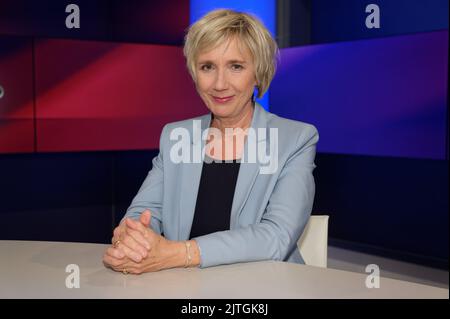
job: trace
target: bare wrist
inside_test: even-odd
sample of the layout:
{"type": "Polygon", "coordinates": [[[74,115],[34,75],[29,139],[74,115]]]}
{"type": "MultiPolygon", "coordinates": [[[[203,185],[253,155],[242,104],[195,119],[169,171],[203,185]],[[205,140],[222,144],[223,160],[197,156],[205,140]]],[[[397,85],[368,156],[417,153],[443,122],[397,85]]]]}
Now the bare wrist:
{"type": "Polygon", "coordinates": [[[167,267],[164,268],[177,268],[184,267],[185,263],[185,247],[184,242],[180,241],[172,241],[168,240],[167,254],[167,267]]]}

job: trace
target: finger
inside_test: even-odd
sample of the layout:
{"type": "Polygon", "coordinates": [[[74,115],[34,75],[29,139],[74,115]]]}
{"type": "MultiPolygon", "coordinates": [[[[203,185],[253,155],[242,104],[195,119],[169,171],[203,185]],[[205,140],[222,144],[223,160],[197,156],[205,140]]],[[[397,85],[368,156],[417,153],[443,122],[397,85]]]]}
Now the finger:
{"type": "Polygon", "coordinates": [[[132,237],[127,235],[118,245],[118,247],[127,257],[136,262],[139,262],[148,255],[146,249],[136,242],[132,237]]]}
{"type": "Polygon", "coordinates": [[[116,227],[113,232],[113,236],[111,240],[112,244],[114,244],[119,238],[119,231],[118,227],[116,227]]]}
{"type": "Polygon", "coordinates": [[[124,265],[120,265],[116,266],[108,266],[115,271],[124,273],[125,270],[126,272],[126,274],[136,274],[138,272],[136,268],[124,265]]]}
{"type": "MultiPolygon", "coordinates": [[[[143,258],[147,257],[148,253],[148,249],[143,245],[142,245],[131,236],[127,234],[126,234],[123,239],[123,244],[131,250],[137,253],[143,258]]],[[[149,244],[147,240],[147,244],[149,244]]]]}
{"type": "Polygon", "coordinates": [[[147,209],[141,214],[140,218],[140,222],[146,227],[149,227],[151,220],[151,215],[152,215],[150,210],[148,209],[147,209]]]}
{"type": "Polygon", "coordinates": [[[130,228],[127,228],[127,232],[126,233],[130,236],[138,243],[142,246],[148,251],[151,247],[150,244],[143,235],[143,234],[138,231],[134,230],[130,228]]]}
{"type": "Polygon", "coordinates": [[[120,221],[122,222],[114,229],[113,234],[112,243],[114,244],[118,239],[119,241],[122,235],[126,230],[127,227],[125,222],[124,221],[120,221]]]}
{"type": "Polygon", "coordinates": [[[112,268],[114,267],[118,267],[127,262],[127,260],[125,259],[118,259],[113,257],[106,253],[105,253],[103,257],[103,262],[108,266],[112,268]]]}
{"type": "Polygon", "coordinates": [[[132,229],[136,230],[140,232],[144,235],[148,230],[149,229],[140,222],[134,220],[128,219],[126,222],[127,227],[131,228],[132,229]]]}
{"type": "Polygon", "coordinates": [[[129,261],[123,264],[119,267],[118,266],[119,271],[123,272],[123,270],[126,270],[128,273],[133,274],[140,274],[143,272],[143,268],[144,269],[142,264],[136,263],[131,260],[129,260],[129,261]]]}
{"type": "Polygon", "coordinates": [[[125,256],[125,254],[117,248],[110,247],[106,250],[106,254],[114,258],[119,259],[123,259],[125,256]]]}
{"type": "Polygon", "coordinates": [[[120,266],[116,267],[110,267],[114,270],[118,272],[120,272],[126,274],[130,274],[139,275],[143,273],[143,271],[139,269],[141,268],[127,267],[123,266],[120,266]],[[126,269],[126,273],[124,272],[126,269]]]}
{"type": "Polygon", "coordinates": [[[139,263],[134,263],[134,262],[130,260],[129,262],[122,265],[118,267],[119,271],[123,271],[126,270],[126,272],[134,274],[140,274],[148,272],[153,272],[161,270],[161,268],[156,264],[149,262],[151,263],[143,263],[145,262],[139,263]]]}
{"type": "MultiPolygon", "coordinates": [[[[127,272],[130,274],[139,275],[143,273],[143,270],[140,268],[136,268],[132,267],[130,268],[126,268],[127,272]]],[[[123,268],[122,271],[123,273],[123,268]]]]}
{"type": "Polygon", "coordinates": [[[119,227],[116,227],[113,232],[113,236],[116,237],[118,237],[120,232],[119,227]]]}

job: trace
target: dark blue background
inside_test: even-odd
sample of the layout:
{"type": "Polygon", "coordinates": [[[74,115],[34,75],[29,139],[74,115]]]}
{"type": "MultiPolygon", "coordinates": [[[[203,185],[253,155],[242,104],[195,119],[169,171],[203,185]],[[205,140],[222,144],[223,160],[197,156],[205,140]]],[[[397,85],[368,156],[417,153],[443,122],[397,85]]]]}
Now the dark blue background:
{"type": "MultiPolygon", "coordinates": [[[[330,215],[330,243],[396,258],[444,268],[448,266],[448,160],[438,160],[318,153],[315,174],[317,189],[313,213],[330,215]]],[[[121,218],[151,167],[151,159],[157,154],[157,150],[142,151],[24,154],[0,155],[0,210],[1,226],[0,239],[54,240],[109,243],[113,228],[121,218]]],[[[175,1],[175,5],[161,6],[162,1],[112,1],[100,0],[58,1],[2,0],[0,4],[0,34],[22,37],[56,37],[181,45],[184,30],[189,20],[189,1],[175,1]],[[61,22],[66,15],[62,9],[68,3],[82,4],[82,29],[68,31],[61,22]],[[155,14],[163,17],[170,12],[176,12],[180,19],[171,20],[163,19],[157,25],[155,14]],[[139,13],[148,12],[150,17],[139,13]]],[[[290,31],[305,28],[304,32],[291,32],[288,36],[291,45],[355,40],[448,29],[448,0],[381,0],[368,2],[380,4],[381,12],[381,30],[367,29],[364,24],[366,0],[328,0],[298,1],[292,0],[289,24],[290,31]],[[297,38],[303,36],[307,41],[297,38]]]]}

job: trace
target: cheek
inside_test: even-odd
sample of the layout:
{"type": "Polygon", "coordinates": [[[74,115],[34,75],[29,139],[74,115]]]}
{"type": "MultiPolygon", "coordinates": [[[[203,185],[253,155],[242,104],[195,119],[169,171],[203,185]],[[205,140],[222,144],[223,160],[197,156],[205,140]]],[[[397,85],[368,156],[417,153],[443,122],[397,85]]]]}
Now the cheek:
{"type": "Polygon", "coordinates": [[[203,76],[198,76],[196,86],[198,91],[201,92],[207,92],[209,89],[211,85],[210,81],[207,77],[203,76]]]}
{"type": "Polygon", "coordinates": [[[198,79],[196,85],[196,89],[198,94],[203,101],[207,104],[208,104],[208,94],[209,90],[207,85],[205,82],[198,79]]]}
{"type": "Polygon", "coordinates": [[[241,95],[247,97],[252,95],[254,91],[254,86],[252,82],[248,82],[246,83],[241,85],[240,89],[241,95]]]}
{"type": "Polygon", "coordinates": [[[239,82],[239,86],[238,86],[243,93],[245,93],[252,92],[249,94],[253,93],[254,88],[256,85],[256,81],[254,77],[254,76],[249,74],[241,78],[239,82]]]}

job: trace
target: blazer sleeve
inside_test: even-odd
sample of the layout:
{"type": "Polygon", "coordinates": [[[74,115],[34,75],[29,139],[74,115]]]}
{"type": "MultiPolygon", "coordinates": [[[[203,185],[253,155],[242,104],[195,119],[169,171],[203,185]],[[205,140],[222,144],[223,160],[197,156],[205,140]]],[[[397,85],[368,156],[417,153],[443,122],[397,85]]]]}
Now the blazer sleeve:
{"type": "Polygon", "coordinates": [[[148,209],[152,212],[151,227],[156,233],[161,234],[163,233],[162,222],[162,214],[164,181],[163,152],[164,142],[163,144],[165,134],[166,126],[165,126],[162,131],[160,138],[160,152],[152,161],[152,167],[140,188],[137,194],[134,198],[125,215],[123,218],[129,218],[138,219],[144,210],[148,209]]]}
{"type": "Polygon", "coordinates": [[[305,227],[311,213],[315,191],[313,172],[315,166],[314,162],[316,151],[316,147],[319,137],[316,128],[309,124],[299,135],[295,150],[289,157],[281,171],[264,213],[260,222],[246,227],[213,233],[195,238],[199,246],[201,254],[201,268],[223,264],[264,260],[285,260],[297,247],[297,242],[305,227]]]}

